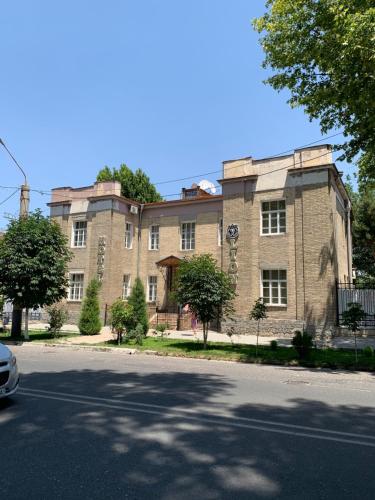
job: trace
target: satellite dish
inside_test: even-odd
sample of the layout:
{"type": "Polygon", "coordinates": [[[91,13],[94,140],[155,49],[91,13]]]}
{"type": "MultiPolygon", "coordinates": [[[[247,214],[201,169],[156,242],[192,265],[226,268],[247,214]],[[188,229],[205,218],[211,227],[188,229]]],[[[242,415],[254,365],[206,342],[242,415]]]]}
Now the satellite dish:
{"type": "Polygon", "coordinates": [[[204,190],[207,191],[209,190],[212,194],[216,193],[216,188],[214,184],[211,181],[203,179],[198,184],[199,187],[204,190]]]}

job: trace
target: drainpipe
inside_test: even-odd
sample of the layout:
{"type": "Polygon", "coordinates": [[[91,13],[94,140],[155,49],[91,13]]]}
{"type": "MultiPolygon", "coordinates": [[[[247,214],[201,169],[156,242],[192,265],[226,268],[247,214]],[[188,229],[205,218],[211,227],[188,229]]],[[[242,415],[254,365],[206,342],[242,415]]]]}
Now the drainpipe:
{"type": "Polygon", "coordinates": [[[138,228],[138,232],[137,251],[137,264],[136,268],[137,270],[137,277],[139,277],[140,265],[141,245],[141,241],[142,221],[142,217],[144,208],[144,204],[141,204],[140,207],[139,213],[138,228]]]}

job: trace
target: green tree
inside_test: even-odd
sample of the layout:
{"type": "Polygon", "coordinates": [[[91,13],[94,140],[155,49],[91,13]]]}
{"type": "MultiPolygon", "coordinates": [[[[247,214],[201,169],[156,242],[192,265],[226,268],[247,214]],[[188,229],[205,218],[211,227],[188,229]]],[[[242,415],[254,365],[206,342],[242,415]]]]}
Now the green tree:
{"type": "Polygon", "coordinates": [[[149,328],[148,313],[146,301],[144,288],[141,280],[137,277],[131,291],[128,301],[129,304],[133,307],[136,324],[142,324],[144,336],[145,334],[146,336],[149,328]]]}
{"type": "Polygon", "coordinates": [[[368,183],[360,182],[358,191],[354,190],[349,177],[347,178],[346,187],[350,195],[352,202],[353,220],[352,227],[353,249],[353,264],[357,273],[357,283],[362,286],[375,287],[375,187],[368,183]]]}
{"type": "Polygon", "coordinates": [[[261,43],[265,53],[264,67],[270,68],[273,74],[265,81],[278,91],[288,88],[291,93],[289,101],[292,107],[303,106],[310,119],[319,119],[323,134],[334,128],[343,128],[345,137],[349,137],[343,145],[344,153],[342,157],[350,161],[360,152],[365,152],[368,157],[366,163],[367,167],[372,165],[370,174],[375,179],[375,6],[373,0],[353,0],[344,2],[340,0],[267,0],[268,11],[254,22],[255,29],[262,34],[261,43]]]}
{"type": "Polygon", "coordinates": [[[121,164],[119,169],[113,168],[112,170],[107,166],[100,170],[97,176],[97,181],[119,181],[121,184],[121,194],[125,197],[142,203],[162,201],[161,195],[157,191],[154,185],[150,181],[149,177],[140,169],[138,169],[134,172],[124,164],[121,164]]]}
{"type": "Polygon", "coordinates": [[[354,302],[350,302],[352,303],[348,303],[348,309],[342,313],[342,324],[348,328],[354,335],[355,341],[355,351],[356,363],[358,362],[357,345],[357,333],[360,329],[360,323],[366,318],[366,314],[363,309],[361,304],[354,302]]]}
{"type": "Polygon", "coordinates": [[[111,325],[112,329],[116,332],[117,338],[117,342],[120,346],[123,338],[123,334],[129,332],[136,327],[136,321],[133,306],[119,298],[112,305],[110,309],[111,317],[111,325]]]}
{"type": "Polygon", "coordinates": [[[250,319],[257,321],[257,328],[256,349],[256,357],[258,354],[258,345],[259,335],[260,325],[260,321],[267,318],[266,310],[267,312],[267,310],[262,297],[261,297],[256,300],[252,309],[250,312],[250,319]]]}
{"type": "MultiPolygon", "coordinates": [[[[67,244],[67,239],[63,234],[60,227],[57,223],[42,215],[41,210],[30,213],[27,218],[11,219],[6,232],[0,242],[0,294],[13,303],[13,307],[20,309],[26,308],[26,313],[31,309],[50,305],[66,296],[68,284],[67,275],[67,267],[71,257],[67,244]]],[[[21,336],[21,324],[14,324],[12,328],[12,336],[21,336]]],[[[28,338],[28,328],[27,321],[25,321],[25,338],[28,338]]]]}
{"type": "Polygon", "coordinates": [[[100,313],[99,300],[98,295],[100,287],[99,281],[95,278],[89,282],[86,291],[86,295],[82,307],[80,315],[78,327],[81,334],[86,335],[94,335],[100,333],[101,328],[100,313]]]}
{"type": "Polygon", "coordinates": [[[49,317],[49,325],[48,330],[52,335],[53,337],[57,337],[60,333],[63,326],[68,319],[68,313],[67,309],[65,305],[61,303],[56,303],[47,307],[47,313],[49,317]]]}
{"type": "Polygon", "coordinates": [[[207,349],[208,327],[210,322],[215,319],[230,315],[233,310],[232,301],[235,295],[233,287],[229,279],[228,275],[219,268],[215,259],[209,254],[203,254],[201,255],[195,255],[189,259],[182,260],[177,271],[174,293],[177,301],[183,306],[188,305],[190,309],[202,323],[203,327],[203,348],[207,349]]]}

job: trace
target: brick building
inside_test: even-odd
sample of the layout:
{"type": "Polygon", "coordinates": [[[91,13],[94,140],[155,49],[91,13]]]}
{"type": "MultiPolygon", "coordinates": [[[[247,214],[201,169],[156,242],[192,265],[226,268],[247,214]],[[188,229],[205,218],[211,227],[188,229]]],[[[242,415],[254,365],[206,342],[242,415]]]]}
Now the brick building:
{"type": "MultiPolygon", "coordinates": [[[[255,300],[261,295],[268,306],[268,319],[263,322],[263,333],[277,334],[290,333],[294,327],[304,327],[316,334],[332,332],[336,321],[336,305],[335,282],[351,280],[351,248],[350,203],[340,175],[332,161],[331,147],[322,145],[296,150],[293,154],[257,160],[251,157],[223,162],[222,195],[212,195],[195,186],[182,190],[182,199],[143,204],[121,197],[119,182],[101,182],[85,188],[58,188],[53,190],[50,206],[51,214],[68,236],[74,257],[70,265],[70,284],[68,304],[72,319],[77,320],[87,282],[97,275],[102,282],[100,296],[102,312],[119,296],[127,297],[137,274],[144,283],[152,320],[165,321],[167,312],[169,322],[175,326],[178,321],[178,307],[170,297],[174,274],[180,259],[195,253],[211,253],[231,278],[237,294],[235,301],[236,319],[235,328],[240,333],[253,332],[254,325],[247,317],[255,300]]],[[[223,330],[231,326],[224,321],[223,330]]]]}

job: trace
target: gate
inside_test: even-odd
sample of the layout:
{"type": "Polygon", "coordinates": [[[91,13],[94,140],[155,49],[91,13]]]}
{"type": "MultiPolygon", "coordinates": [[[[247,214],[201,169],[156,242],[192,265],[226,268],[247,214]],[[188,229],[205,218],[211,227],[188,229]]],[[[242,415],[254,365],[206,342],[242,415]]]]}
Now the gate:
{"type": "Polygon", "coordinates": [[[354,302],[361,304],[366,314],[366,318],[361,323],[361,327],[366,328],[375,328],[375,288],[369,288],[361,287],[351,283],[337,283],[336,287],[337,293],[337,321],[339,326],[342,325],[342,315],[345,310],[347,310],[349,303],[354,302]]]}

